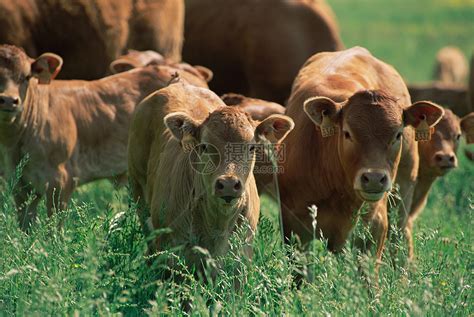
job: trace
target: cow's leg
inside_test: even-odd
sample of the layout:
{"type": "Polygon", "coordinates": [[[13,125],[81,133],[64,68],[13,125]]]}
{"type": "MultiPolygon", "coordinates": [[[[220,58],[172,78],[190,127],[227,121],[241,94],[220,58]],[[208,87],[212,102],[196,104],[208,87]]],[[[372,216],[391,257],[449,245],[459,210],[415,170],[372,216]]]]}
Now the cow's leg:
{"type": "Polygon", "coordinates": [[[38,204],[42,197],[39,193],[38,195],[31,186],[23,185],[19,189],[15,191],[14,196],[15,201],[17,209],[17,215],[20,228],[27,233],[29,231],[31,226],[35,221],[37,217],[37,208],[38,204]],[[27,205],[29,199],[32,199],[30,203],[27,205]]]}
{"type": "MultiPolygon", "coordinates": [[[[58,213],[67,209],[67,205],[75,187],[73,179],[64,166],[60,166],[56,172],[50,180],[47,191],[46,196],[46,204],[48,216],[51,218],[54,212],[58,213]]],[[[62,219],[58,226],[62,228],[62,219]]]]}

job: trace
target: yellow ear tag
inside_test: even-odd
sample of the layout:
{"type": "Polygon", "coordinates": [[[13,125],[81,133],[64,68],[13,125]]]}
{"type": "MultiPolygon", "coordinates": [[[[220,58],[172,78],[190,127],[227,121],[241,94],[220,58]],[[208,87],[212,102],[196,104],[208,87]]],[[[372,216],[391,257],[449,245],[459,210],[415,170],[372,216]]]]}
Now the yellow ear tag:
{"type": "Polygon", "coordinates": [[[325,111],[323,111],[322,114],[322,122],[320,126],[322,137],[329,137],[334,135],[336,130],[336,127],[332,120],[325,114],[325,111]]]}
{"type": "Polygon", "coordinates": [[[426,119],[426,115],[423,115],[419,124],[415,129],[415,140],[418,141],[429,141],[431,138],[431,134],[433,133],[434,129],[433,127],[430,127],[426,119]]]}
{"type": "Polygon", "coordinates": [[[189,133],[185,132],[184,131],[183,139],[182,137],[181,143],[183,150],[185,153],[189,153],[198,145],[195,138],[189,133]]]}

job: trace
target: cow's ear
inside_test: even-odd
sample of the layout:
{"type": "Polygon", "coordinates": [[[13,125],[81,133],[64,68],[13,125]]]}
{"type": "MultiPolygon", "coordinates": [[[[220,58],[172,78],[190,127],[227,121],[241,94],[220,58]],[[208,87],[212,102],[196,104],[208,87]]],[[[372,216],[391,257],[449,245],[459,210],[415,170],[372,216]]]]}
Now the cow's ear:
{"type": "Polygon", "coordinates": [[[471,112],[471,113],[467,115],[461,119],[461,128],[466,137],[466,140],[468,144],[470,144],[474,143],[474,112],[471,112]]]}
{"type": "Polygon", "coordinates": [[[44,53],[34,61],[31,65],[31,75],[38,78],[39,84],[50,84],[51,80],[55,78],[61,69],[62,65],[63,65],[63,61],[61,57],[55,54],[51,53],[44,53]]]}
{"type": "Polygon", "coordinates": [[[174,138],[181,142],[182,147],[185,152],[189,152],[199,144],[198,138],[199,132],[199,123],[197,122],[187,114],[183,112],[176,112],[168,114],[164,118],[164,122],[166,126],[170,131],[174,138]]]}
{"type": "Polygon", "coordinates": [[[419,101],[404,110],[404,126],[410,125],[415,128],[415,141],[429,141],[433,132],[435,125],[440,121],[444,114],[444,109],[441,107],[431,102],[427,101],[419,101]]]}
{"type": "Polygon", "coordinates": [[[203,66],[197,65],[196,65],[192,67],[194,67],[200,75],[200,77],[206,81],[206,82],[210,82],[212,80],[213,76],[213,72],[209,69],[203,66]]]}
{"type": "Polygon", "coordinates": [[[109,68],[112,74],[122,73],[123,72],[128,71],[137,67],[132,63],[129,61],[125,59],[116,59],[118,60],[114,60],[109,66],[109,68]]]}
{"type": "Polygon", "coordinates": [[[323,137],[329,137],[335,134],[337,126],[339,115],[342,108],[341,104],[335,102],[329,98],[325,97],[314,97],[309,99],[304,102],[304,111],[308,116],[320,129],[323,137]]]}
{"type": "Polygon", "coordinates": [[[277,143],[283,140],[287,135],[293,129],[295,125],[293,121],[289,116],[275,114],[268,117],[258,124],[255,131],[256,138],[258,142],[261,142],[267,140],[273,143],[277,143]]]}

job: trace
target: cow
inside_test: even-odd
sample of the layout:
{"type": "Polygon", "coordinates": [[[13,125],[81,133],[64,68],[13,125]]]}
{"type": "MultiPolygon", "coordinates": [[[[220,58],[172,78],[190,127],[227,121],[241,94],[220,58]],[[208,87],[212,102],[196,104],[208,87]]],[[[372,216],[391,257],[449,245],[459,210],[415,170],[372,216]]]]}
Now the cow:
{"type": "Polygon", "coordinates": [[[461,119],[448,109],[445,109],[445,113],[443,117],[435,127],[430,141],[426,142],[420,142],[418,146],[419,156],[419,163],[418,176],[412,202],[409,213],[405,216],[409,217],[403,221],[405,225],[403,229],[408,242],[408,259],[411,261],[414,257],[414,247],[412,234],[414,222],[423,209],[426,204],[430,189],[435,180],[445,175],[450,171],[458,166],[458,162],[456,153],[460,140],[462,131],[464,132],[468,143],[474,143],[474,112],[461,119]]]}
{"type": "MultiPolygon", "coordinates": [[[[361,215],[362,220],[370,229],[376,245],[376,258],[381,259],[388,228],[387,209],[387,193],[396,179],[399,184],[401,197],[409,204],[412,197],[418,169],[417,139],[428,139],[430,130],[443,115],[443,108],[426,101],[412,104],[405,83],[394,68],[371,55],[369,51],[359,46],[339,52],[326,52],[313,55],[303,66],[294,82],[286,113],[295,123],[295,129],[282,141],[286,155],[278,178],[280,189],[284,233],[287,241],[296,233],[304,247],[316,236],[327,238],[329,250],[336,252],[342,249],[359,217],[361,207],[368,206],[367,213],[361,215]],[[316,229],[312,227],[313,221],[307,208],[312,205],[317,207],[316,229]]],[[[371,244],[359,241],[357,245],[368,249],[371,244]]]]}
{"type": "Polygon", "coordinates": [[[228,93],[221,96],[221,98],[227,106],[235,106],[239,107],[251,115],[252,119],[257,121],[261,121],[273,114],[285,114],[285,108],[281,105],[276,103],[254,98],[246,97],[240,94],[232,93],[228,93]]]}
{"type": "Polygon", "coordinates": [[[184,0],[156,0],[152,1],[134,0],[87,0],[65,1],[41,0],[0,1],[0,18],[2,25],[0,32],[0,44],[9,44],[23,47],[30,56],[36,56],[45,51],[51,51],[63,57],[64,65],[59,77],[65,79],[97,79],[106,75],[108,65],[120,55],[127,48],[158,51],[166,57],[176,62],[180,61],[184,27],[184,0]]]}
{"type": "MultiPolygon", "coordinates": [[[[110,64],[109,69],[112,74],[115,74],[136,68],[151,65],[163,65],[172,67],[181,70],[181,73],[190,73],[194,78],[198,78],[201,82],[204,81],[207,83],[211,81],[213,77],[213,72],[209,69],[203,66],[197,65],[192,66],[184,62],[173,62],[172,60],[164,58],[161,54],[151,50],[143,51],[130,50],[125,54],[120,56],[110,64]]],[[[193,77],[189,77],[188,81],[192,78],[193,77]]],[[[197,84],[198,87],[203,85],[197,84]]],[[[207,87],[206,85],[202,87],[207,87]]]]}
{"type": "Polygon", "coordinates": [[[458,48],[453,46],[446,46],[439,50],[436,56],[436,62],[434,72],[434,80],[442,83],[449,84],[465,84],[468,73],[468,63],[466,58],[462,51],[458,48]]]}
{"type": "Polygon", "coordinates": [[[133,198],[138,204],[138,214],[145,235],[149,237],[151,230],[169,228],[171,232],[162,234],[155,238],[149,246],[149,252],[165,251],[179,246],[183,247],[182,254],[190,267],[195,266],[199,271],[203,262],[202,253],[196,252],[194,247],[206,248],[213,257],[224,254],[228,247],[229,237],[241,220],[245,219],[250,227],[247,238],[249,243],[256,228],[259,215],[259,199],[252,170],[255,162],[255,145],[260,142],[278,142],[295,126],[290,118],[282,115],[273,115],[260,122],[255,121],[246,113],[237,107],[227,107],[219,97],[209,90],[177,82],[152,94],[138,105],[131,124],[128,151],[130,185],[133,198]],[[239,146],[241,152],[235,153],[229,150],[230,145],[239,146]],[[238,153],[244,156],[233,156],[238,153]]]}
{"type": "Polygon", "coordinates": [[[220,95],[231,91],[251,97],[259,98],[284,104],[289,95],[294,77],[307,58],[317,52],[338,50],[343,47],[335,17],[329,6],[323,1],[296,0],[292,1],[280,0],[231,0],[225,1],[203,0],[186,0],[185,41],[183,47],[183,59],[193,64],[203,65],[213,70],[215,76],[210,88],[220,95]]]}
{"type": "MultiPolygon", "coordinates": [[[[48,52],[35,59],[29,58],[22,49],[8,45],[0,45],[0,153],[4,156],[5,170],[10,176],[22,159],[28,154],[29,159],[23,170],[15,196],[20,226],[23,230],[27,230],[36,217],[36,207],[42,197],[46,195],[46,205],[50,217],[55,209],[64,210],[75,187],[82,184],[103,178],[108,178],[124,174],[127,169],[127,155],[128,129],[132,114],[136,106],[142,99],[155,90],[166,86],[175,79],[176,72],[185,81],[194,75],[168,66],[150,66],[133,70],[94,81],[68,80],[53,80],[61,68],[62,60],[59,56],[48,52]],[[35,195],[34,200],[29,206],[23,206],[31,192],[35,195]]],[[[193,78],[192,82],[203,87],[208,87],[205,80],[193,78]]]]}

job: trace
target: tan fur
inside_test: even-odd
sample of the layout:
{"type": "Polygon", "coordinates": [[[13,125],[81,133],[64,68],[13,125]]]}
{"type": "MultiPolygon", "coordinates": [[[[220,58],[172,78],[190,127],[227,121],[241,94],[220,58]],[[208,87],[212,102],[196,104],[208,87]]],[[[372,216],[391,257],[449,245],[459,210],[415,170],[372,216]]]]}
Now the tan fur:
{"type": "Polygon", "coordinates": [[[2,25],[0,32],[0,43],[23,47],[30,56],[37,56],[44,51],[51,51],[60,55],[64,58],[65,64],[59,78],[74,79],[95,79],[105,76],[109,63],[116,59],[127,47],[141,50],[152,49],[158,51],[166,57],[176,61],[181,60],[181,48],[183,39],[184,19],[184,0],[82,0],[68,1],[46,0],[18,0],[16,1],[1,1],[0,6],[0,18],[2,25]]]}
{"type": "MultiPolygon", "coordinates": [[[[46,195],[49,215],[56,208],[64,208],[76,186],[98,179],[122,175],[127,169],[127,156],[128,128],[131,117],[137,103],[153,91],[166,86],[176,72],[181,73],[179,69],[168,66],[151,66],[134,70],[94,81],[85,81],[73,80],[67,81],[53,80],[50,85],[39,85],[36,78],[25,80],[30,73],[31,59],[21,50],[13,46],[1,45],[0,50],[0,97],[20,97],[23,111],[7,112],[6,104],[0,105],[0,143],[7,162],[6,170],[11,174],[21,159],[28,154],[30,159],[24,170],[21,180],[22,189],[16,198],[19,210],[19,218],[21,227],[26,230],[36,216],[36,204],[42,196],[46,195]],[[31,189],[38,197],[29,209],[25,210],[22,205],[31,189]]],[[[184,77],[192,75],[184,75],[181,81],[187,81],[184,77]]]]}
{"type": "Polygon", "coordinates": [[[292,1],[274,0],[229,0],[225,1],[205,0],[186,0],[185,40],[183,48],[183,57],[187,62],[203,65],[212,69],[215,74],[215,78],[210,87],[220,95],[232,91],[248,96],[283,103],[288,98],[293,80],[305,60],[316,52],[337,50],[343,47],[334,15],[328,5],[323,1],[299,0],[292,1]]]}
{"type": "Polygon", "coordinates": [[[442,83],[451,84],[465,84],[468,73],[468,63],[466,58],[462,51],[458,48],[453,46],[446,46],[439,50],[436,56],[436,61],[434,73],[434,80],[442,83]]]}
{"type": "MultiPolygon", "coordinates": [[[[404,121],[402,114],[406,117],[416,106],[411,104],[407,89],[402,79],[395,69],[372,56],[366,49],[356,47],[341,52],[316,54],[306,62],[295,80],[286,113],[295,121],[296,129],[282,142],[286,149],[286,159],[282,165],[283,173],[279,175],[279,179],[285,235],[297,234],[304,244],[313,238],[310,214],[306,208],[314,203],[318,208],[318,213],[316,234],[328,239],[329,249],[336,251],[341,250],[357,219],[357,212],[361,207],[365,198],[358,193],[359,170],[369,168],[385,171],[387,177],[401,185],[401,193],[404,201],[410,204],[418,169],[417,147],[411,126],[403,129],[404,121]],[[318,117],[310,118],[313,109],[309,106],[315,102],[329,107],[325,113],[334,125],[335,135],[323,138],[320,129],[312,120],[318,122],[318,117]],[[317,99],[306,101],[315,96],[326,97],[317,99]],[[398,138],[403,130],[403,142],[398,138]]],[[[387,211],[387,193],[376,201],[368,203],[370,212],[362,217],[363,221],[370,226],[377,245],[377,258],[381,257],[388,228],[387,211]]],[[[433,125],[443,111],[438,107],[427,104],[437,114],[432,118],[433,125]]]]}
{"type": "MultiPolygon", "coordinates": [[[[258,127],[252,119],[238,108],[228,107],[211,91],[178,83],[160,90],[146,98],[138,107],[131,126],[129,141],[129,165],[130,181],[134,197],[139,203],[139,215],[146,235],[148,233],[147,218],[151,216],[153,229],[172,228],[172,233],[158,236],[154,244],[150,245],[151,250],[166,250],[174,246],[184,245],[183,254],[190,265],[201,266],[202,255],[194,253],[192,247],[197,246],[208,249],[212,256],[222,255],[227,249],[229,236],[234,230],[240,216],[248,221],[251,229],[248,235],[249,243],[256,228],[259,215],[259,199],[252,171],[255,158],[252,154],[245,162],[229,159],[224,161],[225,149],[229,143],[249,143],[256,142],[258,127]],[[191,117],[198,130],[191,138],[196,138],[196,144],[207,143],[214,145],[221,155],[221,162],[215,171],[208,175],[198,174],[192,167],[189,160],[189,153],[185,152],[180,141],[170,131],[163,121],[176,114],[191,117]],[[223,175],[237,177],[241,180],[244,188],[243,195],[226,205],[214,192],[214,181],[223,175]]],[[[194,133],[194,128],[190,128],[182,133],[194,133]]]]}
{"type": "Polygon", "coordinates": [[[227,106],[236,106],[242,109],[246,112],[250,114],[253,120],[261,121],[273,114],[285,114],[285,108],[281,105],[273,102],[269,102],[261,99],[250,98],[239,94],[228,93],[220,97],[227,106]]]}

